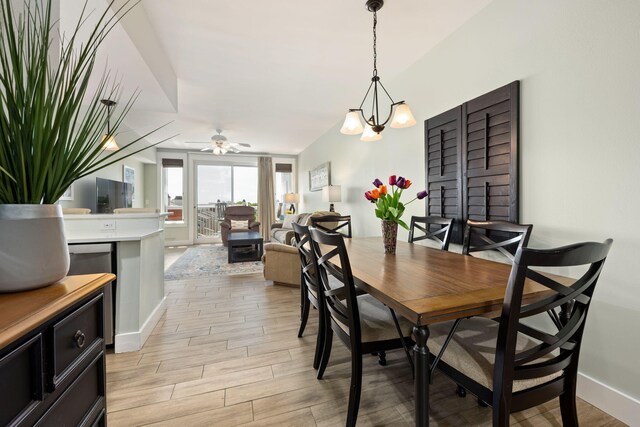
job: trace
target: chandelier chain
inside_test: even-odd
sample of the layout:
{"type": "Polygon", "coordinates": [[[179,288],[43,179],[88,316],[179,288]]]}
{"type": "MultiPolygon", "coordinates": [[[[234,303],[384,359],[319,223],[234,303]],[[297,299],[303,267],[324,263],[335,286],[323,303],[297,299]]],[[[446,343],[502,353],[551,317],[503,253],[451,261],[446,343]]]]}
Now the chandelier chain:
{"type": "Polygon", "coordinates": [[[374,11],[373,14],[373,75],[377,77],[377,31],[376,33],[377,25],[377,11],[374,11]]]}

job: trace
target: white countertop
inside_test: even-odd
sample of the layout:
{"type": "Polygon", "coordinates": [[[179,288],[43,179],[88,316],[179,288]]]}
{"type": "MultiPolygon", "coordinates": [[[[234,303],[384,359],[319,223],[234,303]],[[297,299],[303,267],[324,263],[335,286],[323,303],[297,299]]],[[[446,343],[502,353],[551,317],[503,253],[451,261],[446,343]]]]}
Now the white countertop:
{"type": "Polygon", "coordinates": [[[72,236],[67,236],[67,243],[73,244],[76,243],[98,243],[124,241],[139,241],[163,232],[165,230],[160,229],[150,232],[136,233],[126,232],[122,233],[114,232],[97,232],[89,234],[80,234],[72,236]]]}
{"type": "Polygon", "coordinates": [[[159,218],[168,216],[170,213],[136,213],[114,214],[65,214],[64,218],[68,219],[77,220],[90,220],[109,219],[107,220],[116,219],[128,219],[159,218]]]}

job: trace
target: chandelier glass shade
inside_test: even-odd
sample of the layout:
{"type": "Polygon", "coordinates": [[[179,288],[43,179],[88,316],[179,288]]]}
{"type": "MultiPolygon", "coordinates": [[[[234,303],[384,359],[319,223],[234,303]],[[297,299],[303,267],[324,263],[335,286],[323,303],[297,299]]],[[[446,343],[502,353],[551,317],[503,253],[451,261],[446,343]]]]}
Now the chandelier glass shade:
{"type": "Polygon", "coordinates": [[[367,0],[366,5],[369,11],[373,13],[373,74],[371,78],[371,82],[359,107],[348,111],[340,133],[348,135],[362,134],[361,141],[374,141],[382,139],[381,133],[389,122],[391,128],[405,128],[415,125],[416,121],[408,105],[403,101],[394,101],[382,83],[377,71],[377,12],[384,4],[384,0],[367,0]],[[390,102],[389,113],[381,116],[379,107],[380,101],[379,96],[386,96],[390,102]],[[371,109],[366,112],[363,108],[366,105],[371,105],[371,109]]]}
{"type": "Polygon", "coordinates": [[[111,109],[116,103],[115,101],[107,99],[102,99],[101,103],[107,107],[107,133],[102,136],[101,143],[104,151],[118,151],[119,147],[114,137],[111,133],[110,127],[111,109]]]}

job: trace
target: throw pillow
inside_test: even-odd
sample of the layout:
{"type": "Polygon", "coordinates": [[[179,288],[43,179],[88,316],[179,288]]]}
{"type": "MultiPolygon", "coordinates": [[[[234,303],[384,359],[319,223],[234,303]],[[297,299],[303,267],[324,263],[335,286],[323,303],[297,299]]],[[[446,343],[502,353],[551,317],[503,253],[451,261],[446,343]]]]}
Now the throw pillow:
{"type": "Polygon", "coordinates": [[[249,221],[247,220],[231,220],[231,229],[248,229],[249,227],[249,221]]]}
{"type": "Polygon", "coordinates": [[[286,228],[291,229],[293,228],[292,224],[298,220],[299,215],[294,214],[290,214],[285,216],[285,218],[283,222],[282,228],[286,228]]]}

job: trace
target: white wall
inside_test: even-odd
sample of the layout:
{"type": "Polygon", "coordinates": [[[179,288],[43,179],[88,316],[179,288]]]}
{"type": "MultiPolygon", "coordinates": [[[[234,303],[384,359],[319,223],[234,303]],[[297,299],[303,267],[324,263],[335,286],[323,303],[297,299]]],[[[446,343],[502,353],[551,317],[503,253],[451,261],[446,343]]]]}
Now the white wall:
{"type": "Polygon", "coordinates": [[[109,166],[106,168],[73,182],[74,200],[70,201],[59,201],[60,205],[64,208],[74,207],[91,209],[92,213],[96,213],[96,177],[120,181],[123,181],[123,166],[125,165],[135,169],[134,199],[133,203],[133,207],[144,207],[145,190],[144,179],[144,164],[134,158],[129,158],[109,166]]]}
{"type": "Polygon", "coordinates": [[[149,208],[154,208],[161,209],[158,202],[159,192],[157,178],[157,164],[144,164],[144,207],[149,208]]]}
{"type": "MultiPolygon", "coordinates": [[[[353,216],[355,236],[380,235],[379,224],[363,195],[375,177],[384,179],[394,172],[415,180],[415,192],[424,187],[424,145],[422,121],[477,96],[515,80],[521,80],[521,175],[520,180],[521,222],[534,224],[531,246],[547,246],[612,237],[615,241],[593,302],[584,340],[580,366],[581,372],[634,398],[640,398],[640,365],[636,362],[640,349],[636,327],[640,322],[640,286],[634,270],[640,250],[640,228],[636,225],[640,202],[637,186],[640,179],[640,2],[631,0],[608,2],[593,0],[538,1],[516,0],[496,0],[392,82],[386,82],[389,93],[410,103],[419,124],[411,129],[383,131],[383,141],[366,143],[339,133],[340,122],[299,155],[299,186],[304,191],[302,212],[325,208],[320,192],[308,193],[308,170],[325,161],[331,161],[332,183],[343,186],[343,203],[336,204],[336,210],[353,216]]],[[[410,206],[406,215],[424,214],[424,202],[410,206]]],[[[341,111],[336,111],[336,120],[358,101],[341,111]]]]}

